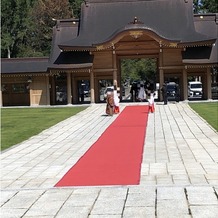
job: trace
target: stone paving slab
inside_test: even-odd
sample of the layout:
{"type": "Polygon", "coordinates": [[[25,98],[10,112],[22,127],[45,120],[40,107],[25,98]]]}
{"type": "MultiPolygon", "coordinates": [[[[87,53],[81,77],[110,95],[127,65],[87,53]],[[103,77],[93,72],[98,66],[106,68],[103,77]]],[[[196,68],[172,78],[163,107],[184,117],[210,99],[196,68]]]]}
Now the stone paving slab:
{"type": "Polygon", "coordinates": [[[197,206],[191,206],[190,208],[192,212],[192,217],[195,218],[217,218],[218,212],[218,206],[204,206],[201,205],[197,206]]]}
{"type": "Polygon", "coordinates": [[[84,191],[80,192],[81,188],[54,189],[48,190],[19,190],[14,197],[10,197],[3,205],[1,208],[1,213],[2,217],[13,217],[10,213],[17,212],[17,217],[79,217],[132,217],[135,213],[135,217],[187,217],[198,217],[200,211],[205,210],[200,217],[216,217],[218,205],[217,192],[212,187],[198,186],[190,187],[160,186],[147,186],[143,187],[139,186],[133,186],[129,187],[100,187],[96,188],[90,187],[84,187],[84,191]],[[21,202],[18,201],[19,197],[21,202]]]}
{"type": "MultiPolygon", "coordinates": [[[[136,186],[120,186],[78,187],[54,188],[54,186],[62,177],[79,159],[101,135],[117,116],[110,117],[104,116],[105,104],[92,105],[80,113],[63,121],[1,154],[1,217],[50,218],[70,217],[83,218],[151,218],[176,218],[212,218],[218,217],[218,134],[184,102],[176,104],[172,103],[165,105],[157,102],[155,113],[149,115],[144,146],[140,184],[136,186]]],[[[121,104],[122,111],[127,104],[121,104]]]]}

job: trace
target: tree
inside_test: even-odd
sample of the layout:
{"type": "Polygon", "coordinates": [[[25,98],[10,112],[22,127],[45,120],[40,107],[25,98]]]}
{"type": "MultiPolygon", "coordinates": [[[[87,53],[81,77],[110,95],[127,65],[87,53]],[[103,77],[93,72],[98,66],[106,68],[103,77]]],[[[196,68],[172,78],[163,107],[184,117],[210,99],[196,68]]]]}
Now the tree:
{"type": "Polygon", "coordinates": [[[55,19],[72,18],[72,11],[68,0],[2,0],[2,18],[1,22],[2,26],[1,45],[1,57],[23,57],[44,56],[48,56],[50,52],[52,36],[52,29],[55,24],[55,19]]]}
{"type": "Polygon", "coordinates": [[[80,18],[81,10],[81,5],[84,0],[69,0],[70,3],[73,10],[73,16],[76,18],[80,18]]]}
{"type": "Polygon", "coordinates": [[[193,10],[195,14],[199,13],[200,9],[200,4],[201,0],[194,0],[193,3],[193,10]]]}
{"type": "Polygon", "coordinates": [[[72,16],[72,11],[68,0],[39,0],[35,2],[35,3],[32,10],[31,9],[32,20],[31,18],[32,26],[32,31],[31,31],[29,36],[31,39],[32,44],[36,51],[41,52],[43,56],[47,56],[51,53],[50,52],[52,37],[52,32],[53,26],[54,26],[57,19],[62,19],[71,18],[72,16]]]}
{"type": "Polygon", "coordinates": [[[201,0],[201,9],[203,13],[218,13],[218,0],[201,0]]]}
{"type": "Polygon", "coordinates": [[[121,75],[122,83],[124,83],[127,81],[134,82],[132,81],[145,80],[143,81],[147,80],[155,82],[156,78],[156,72],[157,68],[156,64],[156,59],[152,59],[148,58],[144,59],[143,58],[141,59],[123,59],[121,62],[121,75]]]}
{"type": "Polygon", "coordinates": [[[1,4],[2,6],[2,16],[1,23],[2,27],[1,44],[1,56],[10,58],[11,57],[16,57],[19,52],[19,48],[22,44],[28,29],[29,24],[28,13],[29,10],[31,6],[32,1],[30,0],[2,0],[1,4]]]}
{"type": "Polygon", "coordinates": [[[193,7],[194,13],[218,13],[218,0],[194,0],[193,3],[193,7]]]}

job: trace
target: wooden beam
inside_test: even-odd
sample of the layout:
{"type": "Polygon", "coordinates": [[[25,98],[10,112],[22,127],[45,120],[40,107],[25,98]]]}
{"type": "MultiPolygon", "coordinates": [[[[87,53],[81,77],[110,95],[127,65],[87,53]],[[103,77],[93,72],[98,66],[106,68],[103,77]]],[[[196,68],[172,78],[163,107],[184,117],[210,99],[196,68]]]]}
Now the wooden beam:
{"type": "Polygon", "coordinates": [[[121,59],[138,59],[145,58],[143,59],[148,58],[158,59],[158,55],[156,54],[152,55],[119,55],[118,58],[121,59]]]}
{"type": "Polygon", "coordinates": [[[105,68],[99,69],[101,68],[97,69],[93,69],[94,72],[113,72],[114,70],[118,70],[113,68],[107,69],[103,69],[105,68]]]}
{"type": "Polygon", "coordinates": [[[116,43],[115,47],[116,47],[117,50],[119,47],[126,46],[132,47],[139,46],[149,46],[147,45],[151,46],[152,45],[156,47],[157,48],[159,48],[159,44],[155,41],[153,40],[151,40],[147,41],[130,41],[126,42],[128,41],[116,43]]]}
{"type": "Polygon", "coordinates": [[[133,49],[129,49],[127,50],[118,50],[116,51],[117,55],[133,55],[131,56],[140,55],[157,55],[157,57],[159,53],[159,49],[152,49],[154,50],[150,49],[149,50],[147,49],[139,49],[137,50],[133,49]]]}
{"type": "Polygon", "coordinates": [[[185,66],[160,66],[159,69],[164,70],[181,70],[185,69],[185,66]]]}

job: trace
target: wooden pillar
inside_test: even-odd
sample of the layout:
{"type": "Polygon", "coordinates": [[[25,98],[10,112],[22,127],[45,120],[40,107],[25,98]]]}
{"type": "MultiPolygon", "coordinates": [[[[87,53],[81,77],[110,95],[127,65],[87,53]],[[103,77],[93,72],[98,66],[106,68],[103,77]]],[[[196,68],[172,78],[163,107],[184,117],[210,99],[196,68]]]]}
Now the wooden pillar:
{"type": "Polygon", "coordinates": [[[73,90],[72,95],[72,103],[75,104],[76,104],[78,100],[77,97],[77,89],[76,91],[77,86],[75,77],[73,75],[72,80],[72,86],[73,90]]]}
{"type": "Polygon", "coordinates": [[[67,74],[67,101],[68,105],[71,104],[72,104],[72,94],[71,79],[71,74],[69,71],[67,74]]]}
{"type": "Polygon", "coordinates": [[[53,106],[56,102],[56,95],[55,80],[55,75],[53,75],[51,79],[51,104],[53,104],[53,106]]]}
{"type": "Polygon", "coordinates": [[[3,105],[3,101],[2,98],[3,100],[2,95],[2,90],[0,90],[0,107],[4,106],[3,105]]]}
{"type": "Polygon", "coordinates": [[[95,91],[94,78],[94,74],[93,70],[90,70],[90,99],[91,103],[95,103],[95,91]]]}
{"type": "Polygon", "coordinates": [[[46,105],[50,105],[50,88],[49,79],[49,75],[46,75],[46,105]]]}
{"type": "Polygon", "coordinates": [[[30,102],[30,106],[33,106],[35,102],[33,102],[33,90],[32,85],[33,87],[32,83],[30,83],[28,84],[29,88],[29,92],[30,102]]]}
{"type": "Polygon", "coordinates": [[[163,101],[163,97],[161,91],[162,86],[163,88],[164,78],[164,70],[162,69],[163,65],[163,49],[161,48],[161,44],[160,46],[159,59],[159,100],[162,101],[163,101]]]}
{"type": "Polygon", "coordinates": [[[159,83],[160,81],[159,86],[159,91],[158,96],[159,94],[159,100],[162,101],[163,101],[163,98],[161,88],[163,87],[164,79],[164,71],[165,70],[161,69],[159,71],[159,83]]]}
{"type": "Polygon", "coordinates": [[[182,76],[183,80],[182,78],[183,83],[182,87],[183,91],[183,100],[188,100],[188,92],[187,77],[187,70],[185,69],[183,69],[183,75],[182,73],[183,77],[182,76]]]}
{"type": "Polygon", "coordinates": [[[116,53],[114,49],[112,52],[113,67],[113,85],[117,85],[117,64],[116,53]]]}
{"type": "Polygon", "coordinates": [[[206,73],[206,91],[205,89],[206,93],[206,98],[208,99],[212,99],[211,86],[212,79],[211,76],[211,68],[208,67],[206,73]]]}
{"type": "Polygon", "coordinates": [[[99,90],[100,92],[99,87],[99,79],[97,78],[96,77],[94,72],[94,83],[95,91],[94,89],[95,99],[95,103],[100,102],[100,93],[99,90]]]}

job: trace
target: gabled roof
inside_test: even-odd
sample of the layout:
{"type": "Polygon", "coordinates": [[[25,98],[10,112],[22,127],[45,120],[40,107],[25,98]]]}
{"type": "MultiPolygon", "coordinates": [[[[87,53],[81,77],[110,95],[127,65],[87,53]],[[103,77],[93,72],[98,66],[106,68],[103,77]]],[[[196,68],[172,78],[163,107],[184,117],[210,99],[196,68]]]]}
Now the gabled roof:
{"type": "Polygon", "coordinates": [[[56,59],[57,59],[61,52],[61,50],[58,46],[58,44],[62,43],[65,41],[73,39],[77,37],[78,33],[78,20],[74,19],[64,19],[62,20],[57,20],[56,26],[53,27],[52,46],[50,47],[52,47],[49,59],[49,66],[52,66],[56,59]]]}
{"type": "Polygon", "coordinates": [[[3,74],[7,74],[26,73],[43,73],[47,72],[48,60],[47,56],[46,58],[4,58],[1,59],[1,73],[3,74]]]}
{"type": "MultiPolygon", "coordinates": [[[[183,55],[183,63],[188,64],[202,64],[200,63],[209,64],[218,64],[218,40],[216,40],[211,47],[188,48],[187,48],[183,55]]],[[[194,16],[194,22],[196,31],[200,33],[205,34],[205,33],[209,36],[217,39],[218,33],[218,14],[197,14],[195,15],[194,16]]]]}
{"type": "Polygon", "coordinates": [[[59,45],[60,48],[64,50],[81,49],[90,49],[99,44],[102,44],[113,38],[113,35],[131,29],[149,30],[158,35],[161,39],[169,41],[187,44],[188,43],[199,43],[207,41],[211,44],[214,38],[195,31],[193,16],[193,1],[177,0],[99,0],[87,0],[82,5],[79,32],[78,37],[70,40],[62,41],[59,45]],[[140,23],[131,24],[135,17],[139,19],[140,23]]]}
{"type": "Polygon", "coordinates": [[[51,69],[65,69],[86,68],[90,68],[92,65],[93,59],[92,55],[89,54],[89,52],[82,52],[76,51],[64,52],[57,46],[61,43],[67,40],[69,40],[77,37],[78,33],[78,19],[64,19],[62,20],[58,20],[56,25],[53,29],[52,46],[51,54],[50,55],[48,68],[51,69]]]}

